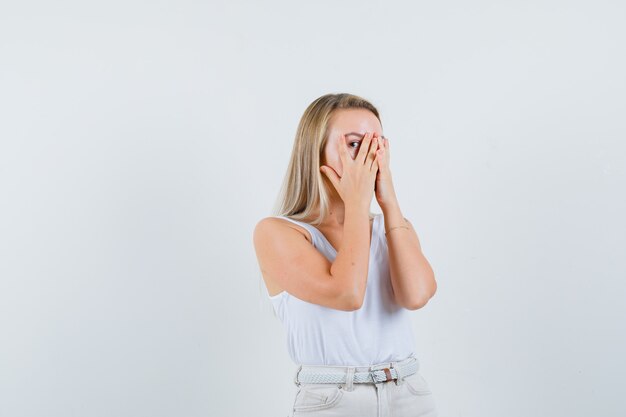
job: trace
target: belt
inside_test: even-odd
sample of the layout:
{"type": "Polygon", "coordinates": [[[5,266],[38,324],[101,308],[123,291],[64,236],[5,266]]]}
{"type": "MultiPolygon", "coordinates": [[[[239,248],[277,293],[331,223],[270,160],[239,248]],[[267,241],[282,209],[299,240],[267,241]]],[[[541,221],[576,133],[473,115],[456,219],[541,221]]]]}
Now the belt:
{"type": "MultiPolygon", "coordinates": [[[[378,383],[401,379],[406,376],[416,373],[419,369],[419,362],[416,357],[411,356],[406,359],[398,362],[393,362],[382,364],[390,366],[372,365],[368,371],[355,371],[353,374],[353,383],[378,383]]],[[[347,370],[352,367],[337,367],[338,368],[310,365],[300,365],[296,373],[294,381],[298,386],[301,383],[309,384],[328,383],[336,384],[347,383],[348,374],[347,370]]],[[[363,368],[361,367],[353,367],[354,368],[363,368]]]]}

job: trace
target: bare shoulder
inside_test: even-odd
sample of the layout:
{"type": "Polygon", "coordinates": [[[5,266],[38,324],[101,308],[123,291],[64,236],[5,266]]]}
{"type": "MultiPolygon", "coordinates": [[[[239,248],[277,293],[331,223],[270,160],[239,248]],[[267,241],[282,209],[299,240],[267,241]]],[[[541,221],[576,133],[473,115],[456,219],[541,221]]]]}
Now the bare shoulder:
{"type": "Polygon", "coordinates": [[[263,278],[270,296],[274,296],[283,291],[299,299],[307,302],[341,310],[350,311],[355,308],[354,297],[349,289],[347,280],[340,280],[333,277],[331,273],[331,261],[324,256],[312,243],[312,238],[307,228],[282,218],[269,217],[258,221],[254,231],[254,246],[263,278]]]}
{"type": "Polygon", "coordinates": [[[275,274],[270,272],[274,269],[272,266],[281,261],[284,256],[284,248],[292,247],[303,241],[312,244],[312,238],[307,230],[303,227],[286,219],[274,217],[265,217],[256,224],[253,235],[253,242],[263,278],[270,296],[274,296],[286,289],[275,277],[275,274]]]}
{"type": "Polygon", "coordinates": [[[311,243],[312,243],[312,239],[308,231],[303,227],[286,219],[274,217],[265,217],[258,222],[254,230],[254,242],[255,246],[259,244],[268,243],[268,239],[280,239],[286,236],[294,236],[293,230],[296,231],[311,243]]]}

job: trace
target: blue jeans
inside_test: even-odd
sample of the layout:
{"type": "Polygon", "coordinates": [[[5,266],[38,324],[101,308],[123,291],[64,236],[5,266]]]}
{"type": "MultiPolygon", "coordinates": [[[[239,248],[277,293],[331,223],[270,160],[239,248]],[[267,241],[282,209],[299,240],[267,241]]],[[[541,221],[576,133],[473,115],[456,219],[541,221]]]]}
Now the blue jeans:
{"type": "Polygon", "coordinates": [[[428,384],[419,371],[411,375],[395,380],[377,383],[353,383],[351,379],[354,373],[394,366],[410,360],[407,358],[401,361],[384,363],[363,367],[323,366],[301,365],[296,372],[296,378],[301,368],[305,368],[322,371],[329,368],[344,371],[347,375],[347,382],[338,384],[326,383],[300,383],[293,403],[292,412],[289,417],[437,417],[438,413],[433,395],[428,384]]]}

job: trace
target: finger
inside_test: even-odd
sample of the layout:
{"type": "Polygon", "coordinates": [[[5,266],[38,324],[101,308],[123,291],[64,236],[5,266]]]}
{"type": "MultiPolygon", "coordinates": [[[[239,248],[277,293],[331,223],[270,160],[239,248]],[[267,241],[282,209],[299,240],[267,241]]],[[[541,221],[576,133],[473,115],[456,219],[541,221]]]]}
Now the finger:
{"type": "Polygon", "coordinates": [[[377,151],[381,149],[384,149],[385,145],[385,137],[383,136],[379,136],[376,134],[377,139],[378,143],[377,151]]]}
{"type": "Polygon", "coordinates": [[[364,164],[367,156],[369,152],[370,145],[372,137],[367,131],[362,141],[357,155],[355,159],[362,164],[364,164]]]}
{"type": "Polygon", "coordinates": [[[348,153],[346,149],[346,144],[345,135],[341,133],[337,146],[339,147],[338,152],[341,160],[344,165],[342,166],[346,166],[347,161],[349,157],[348,153]]]}
{"type": "Polygon", "coordinates": [[[376,153],[378,149],[378,138],[374,137],[372,141],[366,162],[366,164],[370,170],[372,169],[375,163],[376,153]]]}
{"type": "Polygon", "coordinates": [[[374,163],[376,166],[378,170],[380,170],[382,166],[381,160],[382,162],[383,158],[383,157],[379,150],[378,152],[377,150],[374,163]]]}
{"type": "Polygon", "coordinates": [[[381,137],[380,140],[380,145],[377,151],[377,155],[379,152],[383,157],[386,153],[388,148],[387,147],[387,140],[385,137],[381,137]]]}
{"type": "Polygon", "coordinates": [[[388,159],[390,154],[389,147],[389,142],[388,138],[384,138],[383,143],[382,149],[384,152],[385,159],[388,159]]]}
{"type": "Polygon", "coordinates": [[[379,143],[380,145],[377,151],[377,158],[384,159],[386,153],[387,147],[387,139],[385,136],[381,135],[379,138],[379,143]]]}
{"type": "Polygon", "coordinates": [[[379,162],[380,158],[378,155],[378,153],[377,152],[373,163],[373,168],[370,172],[374,177],[375,181],[378,177],[378,173],[379,173],[381,169],[380,163],[379,162]]]}
{"type": "Polygon", "coordinates": [[[335,170],[327,166],[324,165],[320,167],[320,171],[323,172],[326,177],[330,180],[334,187],[338,190],[338,186],[340,178],[339,177],[335,170]]]}
{"type": "Polygon", "coordinates": [[[384,145],[384,136],[378,135],[380,134],[375,133],[374,136],[376,138],[377,142],[377,149],[379,149],[383,147],[384,145]]]}

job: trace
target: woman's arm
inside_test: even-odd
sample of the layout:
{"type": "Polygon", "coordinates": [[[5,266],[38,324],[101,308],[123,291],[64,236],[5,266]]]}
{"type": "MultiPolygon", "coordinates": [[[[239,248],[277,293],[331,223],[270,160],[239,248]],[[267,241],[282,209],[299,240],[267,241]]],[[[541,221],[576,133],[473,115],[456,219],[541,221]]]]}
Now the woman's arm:
{"type": "Polygon", "coordinates": [[[432,268],[422,252],[418,237],[410,222],[403,217],[397,201],[395,204],[387,205],[381,207],[384,216],[388,250],[391,281],[396,303],[410,310],[415,310],[424,306],[435,293],[437,286],[432,268]],[[409,226],[407,228],[395,226],[409,226]]]}
{"type": "Polygon", "coordinates": [[[378,150],[379,155],[377,159],[379,166],[379,170],[377,174],[375,190],[377,201],[383,212],[387,237],[391,281],[396,303],[407,309],[414,310],[423,307],[434,294],[437,286],[432,269],[422,252],[419,240],[411,224],[403,216],[400,210],[393,183],[390,167],[390,148],[388,138],[383,138],[382,143],[378,150]]]}

